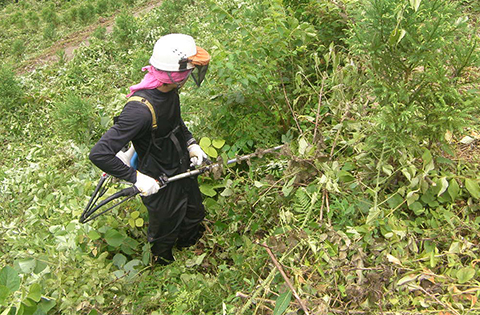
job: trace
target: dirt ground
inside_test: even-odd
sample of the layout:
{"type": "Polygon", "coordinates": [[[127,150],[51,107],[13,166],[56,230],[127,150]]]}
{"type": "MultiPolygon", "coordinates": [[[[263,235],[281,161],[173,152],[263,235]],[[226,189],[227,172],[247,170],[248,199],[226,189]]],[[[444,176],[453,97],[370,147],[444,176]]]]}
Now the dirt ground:
{"type": "MultiPolygon", "coordinates": [[[[66,61],[71,60],[73,57],[76,49],[82,45],[89,45],[89,39],[91,35],[98,27],[106,27],[107,34],[112,32],[116,16],[114,15],[108,18],[101,18],[98,22],[94,24],[72,33],[65,38],[58,41],[40,55],[34,58],[32,58],[23,62],[21,67],[16,71],[20,74],[31,71],[41,65],[44,65],[53,62],[58,62],[60,57],[58,53],[63,50],[65,53],[64,57],[66,61]]],[[[160,5],[162,1],[154,0],[148,3],[137,11],[134,16],[140,16],[144,15],[149,11],[160,5]]]]}

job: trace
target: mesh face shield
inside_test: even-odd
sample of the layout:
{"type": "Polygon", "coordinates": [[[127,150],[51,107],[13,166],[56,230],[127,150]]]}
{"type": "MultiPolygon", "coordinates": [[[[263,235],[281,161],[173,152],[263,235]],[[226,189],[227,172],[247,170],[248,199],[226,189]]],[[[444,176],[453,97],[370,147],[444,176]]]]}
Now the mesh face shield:
{"type": "Polygon", "coordinates": [[[207,51],[200,47],[196,46],[197,53],[193,56],[186,58],[181,59],[179,62],[179,68],[181,71],[189,68],[189,65],[194,67],[193,71],[192,71],[191,75],[197,86],[199,87],[205,78],[210,60],[210,56],[207,51]]]}
{"type": "Polygon", "coordinates": [[[205,78],[208,68],[208,64],[206,65],[198,66],[197,65],[193,71],[192,70],[191,76],[195,82],[198,88],[199,87],[201,86],[201,84],[205,78]]]}

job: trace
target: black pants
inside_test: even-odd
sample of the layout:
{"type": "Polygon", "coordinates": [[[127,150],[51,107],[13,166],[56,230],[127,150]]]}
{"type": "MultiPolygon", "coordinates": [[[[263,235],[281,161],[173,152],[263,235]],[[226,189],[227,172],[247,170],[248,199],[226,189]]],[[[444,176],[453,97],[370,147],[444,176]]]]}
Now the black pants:
{"type": "Polygon", "coordinates": [[[148,210],[149,214],[149,223],[147,235],[148,241],[152,243],[152,253],[153,255],[166,260],[173,260],[172,249],[175,245],[182,247],[193,245],[201,235],[202,229],[200,225],[205,216],[205,211],[202,201],[202,197],[198,185],[196,176],[169,183],[156,194],[142,198],[144,204],[148,210]]]}

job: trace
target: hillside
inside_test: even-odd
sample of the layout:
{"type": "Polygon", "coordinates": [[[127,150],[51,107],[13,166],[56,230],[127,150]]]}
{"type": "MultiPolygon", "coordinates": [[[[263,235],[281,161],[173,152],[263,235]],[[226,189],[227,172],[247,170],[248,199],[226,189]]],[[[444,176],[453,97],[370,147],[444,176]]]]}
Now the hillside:
{"type": "MultiPolygon", "coordinates": [[[[480,6],[476,1],[395,0],[295,1],[288,0],[208,1],[177,0],[149,1],[141,0],[1,1],[0,123],[0,314],[114,314],[439,314],[480,314],[479,220],[480,176],[478,171],[480,132],[478,119],[480,58],[478,21],[480,6]],[[124,107],[129,86],[142,80],[155,40],[166,33],[188,33],[213,56],[206,80],[198,90],[191,81],[181,90],[182,114],[186,124],[212,160],[221,161],[256,152],[258,156],[198,177],[207,213],[204,236],[196,246],[174,252],[176,261],[168,266],[152,265],[149,245],[146,240],[149,215],[138,196],[85,224],[78,221],[102,173],[88,159],[89,151],[124,107]],[[285,145],[281,150],[265,154],[262,149],[285,145]]],[[[112,184],[106,196],[130,185],[121,182],[112,184]]]]}

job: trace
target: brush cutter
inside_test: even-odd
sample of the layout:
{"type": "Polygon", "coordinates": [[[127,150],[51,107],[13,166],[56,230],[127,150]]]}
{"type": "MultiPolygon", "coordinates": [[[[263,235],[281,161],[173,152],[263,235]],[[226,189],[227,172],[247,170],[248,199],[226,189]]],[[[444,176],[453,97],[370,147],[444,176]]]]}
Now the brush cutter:
{"type": "MultiPolygon", "coordinates": [[[[112,182],[112,176],[105,173],[103,173],[85,209],[80,217],[79,222],[84,223],[88,222],[109,211],[140,193],[140,191],[134,186],[129,187],[119,191],[106,198],[97,204],[100,198],[104,196],[108,189],[108,185],[112,182]],[[126,197],[99,213],[93,214],[98,210],[112,201],[121,197],[126,197]]],[[[258,150],[254,153],[234,158],[227,161],[207,165],[203,167],[182,173],[171,177],[161,176],[157,180],[161,189],[167,186],[168,183],[176,181],[201,174],[219,167],[243,161],[258,156],[276,151],[282,148],[283,144],[269,149],[262,150],[258,150]]]]}

